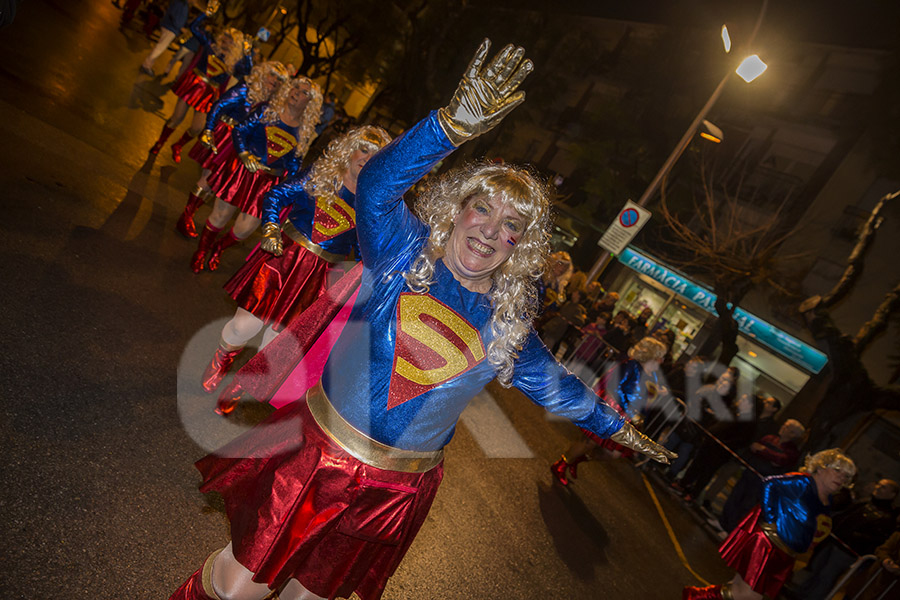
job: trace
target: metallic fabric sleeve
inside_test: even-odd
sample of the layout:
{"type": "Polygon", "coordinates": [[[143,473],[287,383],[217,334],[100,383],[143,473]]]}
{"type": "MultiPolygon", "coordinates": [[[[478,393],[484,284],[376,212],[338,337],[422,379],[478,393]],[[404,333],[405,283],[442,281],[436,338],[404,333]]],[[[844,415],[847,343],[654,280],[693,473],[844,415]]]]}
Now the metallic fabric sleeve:
{"type": "Polygon", "coordinates": [[[262,202],[262,223],[279,223],[281,211],[286,207],[298,202],[309,203],[311,200],[304,189],[305,177],[305,173],[302,175],[291,177],[274,187],[267,193],[262,202]]]}
{"type": "Polygon", "coordinates": [[[214,129],[221,115],[227,115],[232,116],[236,112],[240,112],[240,109],[246,104],[248,89],[245,84],[239,84],[229,89],[220,99],[213,103],[207,117],[205,128],[209,130],[214,129]]]}
{"type": "Polygon", "coordinates": [[[643,371],[642,367],[638,361],[634,360],[628,360],[622,366],[622,374],[619,382],[615,389],[616,399],[619,403],[623,411],[630,417],[639,412],[644,405],[646,400],[645,396],[647,391],[644,388],[642,375],[643,371]]]}
{"type": "Polygon", "coordinates": [[[201,43],[207,50],[211,52],[212,41],[209,35],[203,25],[208,17],[202,13],[190,23],[189,28],[192,33],[201,43]]]}
{"type": "Polygon", "coordinates": [[[550,412],[568,419],[578,426],[588,430],[603,438],[608,438],[622,427],[624,420],[616,411],[604,402],[578,378],[557,362],[540,340],[533,330],[515,363],[512,385],[525,393],[530,399],[550,412]]]}
{"type": "Polygon", "coordinates": [[[805,552],[812,543],[817,527],[817,516],[828,511],[819,501],[817,487],[812,477],[805,473],[786,474],[765,479],[763,491],[761,520],[774,526],[780,539],[792,550],[799,553],[805,552]]]}
{"type": "Polygon", "coordinates": [[[253,150],[249,147],[249,140],[253,130],[259,126],[261,117],[267,104],[260,104],[248,117],[247,119],[235,126],[232,132],[232,136],[235,148],[239,154],[253,150]]]}

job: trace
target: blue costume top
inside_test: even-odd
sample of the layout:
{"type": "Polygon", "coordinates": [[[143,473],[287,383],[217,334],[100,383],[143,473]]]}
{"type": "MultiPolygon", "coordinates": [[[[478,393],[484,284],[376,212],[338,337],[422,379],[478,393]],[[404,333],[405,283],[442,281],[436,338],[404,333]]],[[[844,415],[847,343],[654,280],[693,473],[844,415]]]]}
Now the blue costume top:
{"type": "Polygon", "coordinates": [[[267,223],[278,223],[282,208],[291,207],[287,218],[299,232],[311,241],[327,251],[338,255],[348,255],[352,252],[359,256],[359,249],[356,233],[355,195],[343,186],[337,196],[329,192],[312,198],[304,188],[309,176],[308,171],[291,178],[272,188],[263,199],[262,222],[267,223]]]}
{"type": "Polygon", "coordinates": [[[253,108],[248,96],[249,92],[248,86],[242,83],[232,87],[215,102],[213,104],[208,114],[205,127],[210,130],[214,129],[219,119],[224,116],[228,117],[236,123],[239,123],[246,119],[253,108]]]}
{"type": "MultiPolygon", "coordinates": [[[[364,267],[359,294],[349,319],[326,364],[322,385],[337,412],[352,425],[376,441],[398,448],[421,451],[439,450],[451,440],[458,418],[470,400],[496,375],[485,354],[493,335],[489,328],[492,310],[488,296],[467,290],[459,284],[440,259],[436,264],[433,282],[428,293],[413,293],[400,273],[408,269],[428,239],[428,227],[412,214],[402,200],[403,193],[455,148],[440,128],[435,112],[370,158],[359,177],[356,202],[358,238],[364,267]]],[[[557,363],[532,329],[516,359],[512,383],[535,402],[604,438],[622,428],[623,419],[578,379],[557,363]]]]}
{"type": "Polygon", "coordinates": [[[787,546],[799,554],[805,552],[813,542],[818,529],[827,527],[824,536],[830,531],[829,508],[820,501],[818,494],[817,487],[811,475],[804,473],[790,473],[782,475],[765,478],[761,506],[761,520],[775,525],[778,535],[787,546]]]}
{"type": "Polygon", "coordinates": [[[246,119],[234,127],[232,131],[232,136],[235,148],[238,153],[249,152],[259,158],[265,165],[274,170],[282,169],[288,177],[297,172],[301,162],[301,158],[297,156],[295,151],[299,134],[299,127],[291,127],[280,120],[270,123],[261,121],[267,105],[263,104],[252,111],[246,119]]]}
{"type": "Polygon", "coordinates": [[[618,366],[618,370],[613,372],[618,374],[620,379],[615,386],[607,391],[621,407],[623,412],[631,419],[644,408],[649,400],[648,395],[647,383],[651,381],[656,384],[656,374],[649,376],[645,373],[640,363],[636,360],[631,359],[618,366]]]}
{"type": "MultiPolygon", "coordinates": [[[[202,46],[198,61],[195,65],[195,70],[206,78],[213,86],[218,87],[225,86],[232,75],[222,57],[214,53],[212,46],[213,41],[202,25],[207,18],[205,14],[200,14],[190,25],[190,29],[193,34],[200,42],[202,46]]],[[[246,74],[252,66],[252,60],[249,56],[245,55],[234,67],[235,77],[240,77],[246,74]]]]}

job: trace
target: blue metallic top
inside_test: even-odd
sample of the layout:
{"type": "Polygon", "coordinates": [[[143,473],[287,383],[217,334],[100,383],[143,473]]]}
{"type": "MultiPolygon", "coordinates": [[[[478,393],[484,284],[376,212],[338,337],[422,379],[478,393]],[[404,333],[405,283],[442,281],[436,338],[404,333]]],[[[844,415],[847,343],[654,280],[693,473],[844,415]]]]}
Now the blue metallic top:
{"type": "Polygon", "coordinates": [[[804,553],[813,542],[820,524],[820,515],[828,516],[830,508],[823,504],[819,498],[817,487],[811,475],[804,473],[790,473],[783,475],[773,476],[764,480],[763,495],[761,505],[761,519],[776,526],[777,532],[782,541],[795,552],[804,553]]]}
{"type": "Polygon", "coordinates": [[[224,115],[229,117],[236,122],[240,122],[247,118],[253,107],[248,97],[249,91],[248,86],[242,83],[232,87],[219,98],[212,106],[208,114],[205,127],[210,130],[214,129],[220,117],[224,115]]]}
{"type": "Polygon", "coordinates": [[[262,223],[277,223],[282,210],[286,207],[290,207],[288,219],[300,233],[326,251],[339,255],[360,254],[355,227],[355,195],[343,186],[336,198],[331,192],[312,198],[304,188],[310,174],[306,172],[297,175],[272,188],[262,200],[262,223]]]}
{"type": "Polygon", "coordinates": [[[606,391],[613,396],[612,400],[620,405],[623,411],[631,419],[646,406],[648,399],[647,383],[657,381],[655,372],[651,377],[647,375],[638,361],[633,359],[627,361],[620,366],[617,372],[620,379],[614,387],[606,391]]]}
{"type": "Polygon", "coordinates": [[[201,42],[201,49],[199,59],[195,65],[195,69],[206,76],[207,79],[214,85],[218,87],[224,86],[229,80],[231,76],[227,66],[224,61],[222,56],[215,54],[212,47],[213,41],[203,26],[204,22],[207,18],[205,14],[200,14],[189,26],[192,33],[201,42]]]}
{"type": "Polygon", "coordinates": [[[233,128],[232,133],[233,142],[238,153],[249,152],[259,158],[264,164],[272,169],[282,169],[289,178],[298,171],[301,161],[295,151],[299,134],[299,127],[292,127],[279,120],[272,123],[266,123],[261,120],[265,111],[266,105],[262,104],[253,110],[247,118],[233,128]]]}
{"type": "MultiPolygon", "coordinates": [[[[356,204],[359,244],[364,267],[359,294],[349,320],[329,357],[321,383],[335,408],[349,423],[373,439],[397,448],[423,451],[438,450],[451,440],[458,418],[470,400],[496,375],[488,360],[485,352],[493,336],[489,326],[492,310],[488,296],[462,288],[441,260],[436,263],[434,279],[427,294],[411,293],[401,273],[407,270],[426,242],[429,228],[412,214],[402,200],[403,193],[454,149],[432,114],[370,158],[359,177],[356,204]]],[[[622,428],[623,419],[554,359],[533,330],[516,358],[512,383],[534,402],[605,438],[622,428]]]]}

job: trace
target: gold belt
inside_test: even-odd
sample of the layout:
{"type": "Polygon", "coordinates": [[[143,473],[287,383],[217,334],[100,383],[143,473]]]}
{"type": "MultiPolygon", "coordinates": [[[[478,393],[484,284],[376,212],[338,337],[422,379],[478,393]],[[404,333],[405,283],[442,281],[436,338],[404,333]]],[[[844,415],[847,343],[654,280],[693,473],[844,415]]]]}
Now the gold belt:
{"type": "Polygon", "coordinates": [[[303,234],[297,230],[289,220],[282,226],[282,231],[295,242],[324,260],[330,263],[338,263],[346,259],[346,257],[338,254],[332,253],[322,248],[318,245],[312,242],[303,234]]]}
{"type": "Polygon", "coordinates": [[[196,67],[193,71],[195,75],[208,85],[213,86],[215,85],[210,80],[206,75],[206,74],[201,71],[197,68],[196,67]]]}
{"type": "Polygon", "coordinates": [[[227,115],[221,115],[219,118],[220,121],[226,125],[231,128],[235,127],[237,125],[237,121],[233,118],[227,115]]]}
{"type": "Polygon", "coordinates": [[[400,449],[389,446],[372,439],[352,426],[335,410],[319,382],[307,391],[308,408],[321,429],[334,441],[351,455],[368,465],[385,470],[415,473],[425,473],[437,465],[443,460],[443,450],[422,452],[400,449]]]}
{"type": "Polygon", "coordinates": [[[761,529],[768,539],[778,548],[792,557],[796,557],[798,553],[786,545],[786,544],[779,535],[777,531],[777,527],[775,524],[764,522],[760,522],[759,525],[761,529]]]}

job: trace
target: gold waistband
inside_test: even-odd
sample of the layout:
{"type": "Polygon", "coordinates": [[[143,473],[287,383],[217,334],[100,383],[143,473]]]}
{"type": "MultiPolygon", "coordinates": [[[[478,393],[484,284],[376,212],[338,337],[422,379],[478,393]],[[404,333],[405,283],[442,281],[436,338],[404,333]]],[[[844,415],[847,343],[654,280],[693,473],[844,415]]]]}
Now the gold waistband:
{"type": "Polygon", "coordinates": [[[237,125],[237,121],[233,118],[227,115],[221,115],[219,118],[220,121],[226,125],[231,128],[235,127],[237,125]]]}
{"type": "Polygon", "coordinates": [[[786,545],[786,544],[779,535],[777,531],[777,526],[774,524],[760,521],[759,525],[761,529],[766,536],[773,544],[775,546],[792,557],[796,557],[798,553],[786,545]]]}
{"type": "Polygon", "coordinates": [[[207,76],[207,75],[197,68],[193,69],[193,73],[205,83],[211,86],[215,86],[211,80],[207,76]]]}
{"type": "Polygon", "coordinates": [[[307,392],[307,400],[310,411],[321,429],[348,453],[368,465],[385,470],[418,473],[424,473],[438,465],[443,460],[443,450],[428,452],[420,452],[396,448],[377,442],[355,428],[337,413],[319,382],[307,392]]]}
{"type": "Polygon", "coordinates": [[[295,242],[324,260],[330,263],[338,263],[346,259],[346,257],[338,254],[332,253],[322,248],[318,245],[312,242],[303,234],[297,230],[289,220],[284,223],[282,229],[283,233],[289,237],[295,242]]]}

